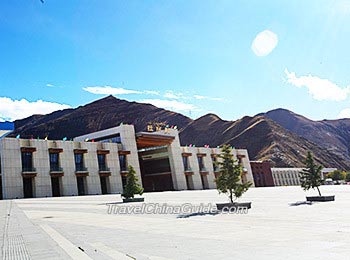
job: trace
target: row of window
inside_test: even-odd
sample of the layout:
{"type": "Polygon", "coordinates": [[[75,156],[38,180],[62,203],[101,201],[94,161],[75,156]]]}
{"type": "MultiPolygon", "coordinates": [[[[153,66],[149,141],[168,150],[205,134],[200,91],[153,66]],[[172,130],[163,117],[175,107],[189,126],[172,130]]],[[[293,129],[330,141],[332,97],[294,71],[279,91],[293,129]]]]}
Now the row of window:
{"type": "MultiPolygon", "coordinates": [[[[22,152],[21,158],[22,160],[22,171],[27,172],[33,172],[36,170],[33,166],[33,153],[31,152],[22,152]]],[[[62,168],[60,166],[60,158],[59,153],[49,153],[50,169],[50,171],[62,171],[62,168]]],[[[75,154],[74,155],[75,163],[75,167],[76,171],[85,171],[87,170],[85,166],[84,159],[84,154],[82,153],[77,153],[75,154]]],[[[107,166],[106,159],[106,155],[104,154],[97,154],[97,159],[100,172],[101,171],[108,171],[109,169],[107,166]]],[[[119,162],[121,171],[127,171],[127,160],[126,155],[122,154],[120,155],[119,156],[119,162]]]]}
{"type": "MultiPolygon", "coordinates": [[[[189,161],[188,156],[183,156],[182,159],[183,159],[183,163],[185,171],[192,171],[189,161]]],[[[200,171],[203,172],[207,171],[206,167],[205,167],[203,158],[202,156],[198,156],[197,159],[200,171]]],[[[217,160],[215,156],[211,158],[213,159],[212,160],[214,172],[218,171],[217,160]]]]}

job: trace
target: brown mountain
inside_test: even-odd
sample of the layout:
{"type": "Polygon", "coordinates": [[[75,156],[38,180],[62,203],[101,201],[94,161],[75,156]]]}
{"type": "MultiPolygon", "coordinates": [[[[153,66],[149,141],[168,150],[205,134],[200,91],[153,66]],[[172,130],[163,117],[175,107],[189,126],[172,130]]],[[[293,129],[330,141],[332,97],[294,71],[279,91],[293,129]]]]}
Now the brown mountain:
{"type": "Polygon", "coordinates": [[[213,146],[229,143],[235,147],[248,149],[251,159],[255,160],[262,159],[270,159],[278,166],[302,166],[302,162],[307,151],[312,151],[318,161],[327,167],[337,167],[341,169],[350,169],[350,163],[341,152],[345,150],[347,139],[345,138],[350,129],[349,120],[325,121],[320,122],[328,129],[337,129],[337,136],[334,138],[335,130],[329,131],[329,143],[335,142],[333,146],[325,147],[317,144],[317,140],[325,140],[324,136],[313,137],[314,130],[307,136],[308,130],[297,132],[295,125],[299,125],[300,129],[317,129],[319,122],[315,122],[290,112],[288,118],[285,114],[278,117],[276,113],[271,112],[253,117],[245,117],[236,121],[226,121],[213,114],[209,114],[195,120],[189,118],[183,115],[153,106],[153,105],[127,101],[118,99],[111,95],[86,105],[73,109],[67,109],[44,115],[35,115],[15,122],[16,131],[12,136],[19,134],[24,138],[37,137],[43,138],[48,135],[50,139],[72,138],[84,134],[120,125],[120,123],[134,124],[136,131],[144,131],[149,121],[166,122],[171,125],[177,125],[180,130],[180,138],[183,145],[192,143],[198,146],[206,144],[213,146]],[[337,137],[342,133],[343,139],[337,137]],[[310,125],[317,124],[312,128],[308,125],[310,125]],[[275,117],[272,121],[269,117],[275,117]]]}
{"type": "Polygon", "coordinates": [[[317,145],[330,151],[337,155],[344,160],[350,161],[350,119],[326,120],[318,121],[314,121],[285,109],[276,109],[263,114],[259,114],[267,117],[273,120],[286,129],[317,144],[317,145]]]}
{"type": "Polygon", "coordinates": [[[68,109],[57,111],[47,115],[36,115],[20,120],[15,120],[15,132],[13,136],[19,134],[24,138],[37,137],[43,138],[48,135],[50,139],[61,139],[64,137],[70,138],[92,132],[117,126],[122,123],[133,124],[137,132],[145,129],[149,121],[164,122],[173,125],[177,125],[180,129],[192,121],[192,119],[180,114],[156,107],[150,104],[145,104],[134,102],[130,102],[116,98],[112,96],[109,96],[75,109],[68,109]]]}
{"type": "Polygon", "coordinates": [[[245,148],[249,150],[249,155],[252,160],[271,160],[276,166],[283,167],[301,167],[307,151],[312,151],[317,161],[326,167],[336,167],[342,169],[349,169],[349,163],[331,152],[321,148],[315,144],[285,129],[272,120],[263,116],[245,117],[236,121],[225,121],[212,114],[208,114],[192,122],[181,131],[180,138],[183,145],[190,144],[194,144],[200,146],[207,144],[215,146],[228,143],[237,148],[245,148]]]}

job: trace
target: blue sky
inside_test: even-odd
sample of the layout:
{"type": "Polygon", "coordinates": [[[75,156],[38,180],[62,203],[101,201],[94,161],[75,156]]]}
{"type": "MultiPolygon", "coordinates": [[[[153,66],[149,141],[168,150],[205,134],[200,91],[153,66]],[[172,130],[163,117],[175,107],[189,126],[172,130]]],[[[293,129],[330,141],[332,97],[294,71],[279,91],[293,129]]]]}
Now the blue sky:
{"type": "Polygon", "coordinates": [[[348,71],[350,63],[349,41],[350,33],[350,1],[261,1],[203,1],[176,0],[172,1],[97,1],[89,0],[73,1],[45,0],[44,5],[38,0],[2,0],[0,4],[0,120],[22,118],[34,113],[47,113],[57,109],[79,106],[100,98],[110,93],[120,98],[134,101],[147,102],[174,110],[195,118],[210,112],[215,113],[224,119],[231,120],[281,107],[289,109],[313,119],[333,119],[341,117],[350,117],[349,93],[350,75],[348,71]]]}

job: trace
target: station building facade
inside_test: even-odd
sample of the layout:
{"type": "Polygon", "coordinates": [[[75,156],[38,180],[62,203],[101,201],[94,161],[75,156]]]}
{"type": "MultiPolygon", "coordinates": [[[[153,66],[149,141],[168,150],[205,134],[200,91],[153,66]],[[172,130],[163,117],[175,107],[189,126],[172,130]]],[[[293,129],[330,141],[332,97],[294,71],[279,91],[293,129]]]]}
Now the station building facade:
{"type": "MultiPolygon", "coordinates": [[[[192,147],[180,146],[178,131],[170,128],[153,132],[143,132],[135,133],[133,125],[123,125],[78,137],[71,141],[6,138],[0,139],[1,185],[3,199],[21,198],[107,194],[115,194],[122,193],[126,180],[129,165],[134,167],[140,183],[146,191],[159,191],[201,189],[215,189],[215,176],[219,173],[215,163],[220,152],[220,148],[192,147]]],[[[243,183],[249,181],[254,183],[247,150],[241,149],[233,149],[233,155],[237,159],[244,169],[242,179],[243,183]]]]}
{"type": "MultiPolygon", "coordinates": [[[[300,179],[300,172],[304,169],[302,168],[271,168],[273,179],[275,186],[298,186],[301,184],[300,179]]],[[[335,170],[337,170],[337,168],[323,168],[321,172],[321,178],[324,179],[326,174],[335,170]]]]}

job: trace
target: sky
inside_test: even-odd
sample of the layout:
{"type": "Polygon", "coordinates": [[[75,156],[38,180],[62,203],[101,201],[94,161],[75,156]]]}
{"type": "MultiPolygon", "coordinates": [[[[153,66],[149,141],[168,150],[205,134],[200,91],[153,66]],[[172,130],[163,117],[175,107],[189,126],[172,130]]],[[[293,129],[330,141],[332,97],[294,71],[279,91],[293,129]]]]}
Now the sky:
{"type": "Polygon", "coordinates": [[[47,0],[1,0],[0,8],[0,121],[20,119],[35,114],[45,114],[56,110],[83,105],[111,94],[122,99],[147,103],[178,112],[195,119],[208,113],[214,113],[226,120],[235,120],[247,115],[251,116],[277,108],[285,108],[314,120],[331,119],[350,117],[350,53],[349,49],[350,35],[350,1],[312,0],[275,1],[183,0],[149,0],[145,1],[121,0],[73,0],[67,1],[47,0]]]}

